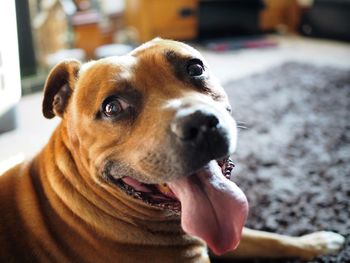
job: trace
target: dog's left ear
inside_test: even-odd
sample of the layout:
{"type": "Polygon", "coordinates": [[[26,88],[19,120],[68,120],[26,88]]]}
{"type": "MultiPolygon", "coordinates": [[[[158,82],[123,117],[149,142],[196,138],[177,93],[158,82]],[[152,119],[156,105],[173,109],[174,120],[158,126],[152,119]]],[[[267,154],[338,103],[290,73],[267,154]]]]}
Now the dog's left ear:
{"type": "Polygon", "coordinates": [[[78,60],[65,60],[54,67],[49,74],[45,84],[43,106],[42,104],[43,115],[47,118],[52,118],[56,116],[62,117],[65,110],[74,87],[81,64],[78,60]]]}

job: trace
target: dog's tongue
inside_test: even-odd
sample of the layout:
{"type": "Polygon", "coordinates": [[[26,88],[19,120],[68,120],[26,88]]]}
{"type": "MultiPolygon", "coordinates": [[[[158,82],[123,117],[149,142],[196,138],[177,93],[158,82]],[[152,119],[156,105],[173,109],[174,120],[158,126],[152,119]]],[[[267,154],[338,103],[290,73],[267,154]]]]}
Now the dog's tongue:
{"type": "Polygon", "coordinates": [[[216,161],[210,161],[206,167],[202,169],[194,175],[182,178],[168,184],[181,203],[181,222],[183,230],[187,233],[202,238],[215,254],[221,254],[229,250],[235,249],[238,245],[240,240],[243,227],[245,223],[248,212],[248,204],[245,196],[238,186],[223,176],[220,168],[216,161]]]}

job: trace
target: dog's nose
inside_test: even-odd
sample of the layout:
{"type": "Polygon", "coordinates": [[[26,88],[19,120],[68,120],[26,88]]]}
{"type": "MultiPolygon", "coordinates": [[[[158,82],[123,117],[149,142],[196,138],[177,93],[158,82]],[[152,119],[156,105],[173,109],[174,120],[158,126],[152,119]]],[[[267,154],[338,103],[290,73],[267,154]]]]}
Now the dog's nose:
{"type": "Polygon", "coordinates": [[[209,134],[213,134],[217,133],[218,125],[219,127],[219,119],[215,114],[201,110],[197,110],[192,113],[188,114],[184,116],[177,117],[171,124],[171,131],[175,136],[183,141],[198,141],[205,138],[209,134]]]}
{"type": "Polygon", "coordinates": [[[185,107],[177,111],[170,124],[169,136],[171,144],[171,149],[169,149],[180,161],[183,168],[189,174],[195,171],[207,163],[211,160],[216,160],[227,156],[233,152],[235,145],[235,124],[221,112],[213,107],[204,105],[202,106],[185,107]]]}

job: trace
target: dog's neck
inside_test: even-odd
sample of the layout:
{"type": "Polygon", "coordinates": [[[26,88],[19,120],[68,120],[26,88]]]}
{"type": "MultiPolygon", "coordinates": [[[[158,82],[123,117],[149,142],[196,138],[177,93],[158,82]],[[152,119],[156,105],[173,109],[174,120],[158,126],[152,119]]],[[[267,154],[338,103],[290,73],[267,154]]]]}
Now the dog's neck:
{"type": "MultiPolygon", "coordinates": [[[[131,244],[170,248],[175,246],[190,247],[196,246],[204,248],[204,243],[198,239],[186,235],[181,228],[179,216],[149,206],[127,195],[115,186],[107,187],[94,181],[78,152],[74,152],[68,138],[65,126],[61,123],[55,131],[44,149],[39,155],[45,155],[48,162],[39,164],[43,158],[35,158],[32,165],[42,168],[35,179],[36,191],[43,196],[39,200],[47,200],[45,207],[49,208],[47,218],[55,220],[49,224],[66,224],[67,230],[71,229],[71,234],[78,233],[83,238],[94,240],[106,241],[105,243],[112,244],[113,250],[116,244],[131,244]]],[[[102,245],[106,250],[106,244],[102,245]]]]}

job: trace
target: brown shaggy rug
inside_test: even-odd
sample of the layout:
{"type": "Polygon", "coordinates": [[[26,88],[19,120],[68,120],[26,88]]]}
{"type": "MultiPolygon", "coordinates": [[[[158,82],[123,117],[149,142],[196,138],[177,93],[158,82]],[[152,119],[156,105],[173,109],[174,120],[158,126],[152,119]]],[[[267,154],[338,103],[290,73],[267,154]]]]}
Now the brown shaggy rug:
{"type": "MultiPolygon", "coordinates": [[[[350,262],[350,70],[339,69],[330,67],[317,67],[312,65],[296,63],[287,63],[259,74],[225,84],[224,86],[229,95],[233,110],[233,114],[240,126],[247,127],[240,130],[238,148],[233,158],[237,168],[233,171],[233,180],[245,191],[250,203],[250,213],[247,226],[252,228],[296,236],[320,230],[334,231],[347,237],[347,242],[344,248],[338,255],[322,256],[310,262],[350,262]]],[[[263,260],[255,259],[248,262],[300,262],[297,260],[263,260]]]]}

